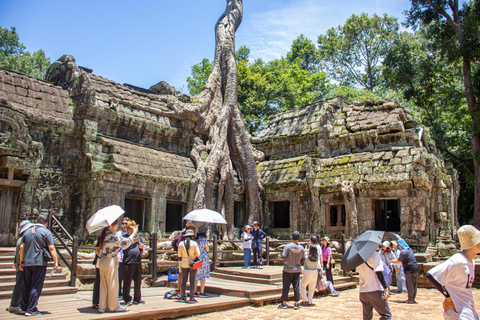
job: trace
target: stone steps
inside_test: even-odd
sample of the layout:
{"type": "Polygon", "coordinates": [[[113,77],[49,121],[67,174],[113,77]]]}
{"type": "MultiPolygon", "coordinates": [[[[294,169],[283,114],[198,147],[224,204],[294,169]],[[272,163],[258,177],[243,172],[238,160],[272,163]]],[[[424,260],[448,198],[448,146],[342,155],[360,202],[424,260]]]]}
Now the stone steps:
{"type": "MultiPolygon", "coordinates": [[[[15,285],[16,275],[16,269],[12,268],[14,258],[15,248],[3,247],[0,250],[0,299],[7,299],[11,298],[12,292],[15,285]]],[[[47,266],[46,276],[42,293],[42,295],[50,295],[59,294],[76,293],[78,288],[69,286],[70,282],[63,273],[63,268],[59,267],[51,277],[47,276],[53,269],[53,262],[49,262],[47,266]]]]}

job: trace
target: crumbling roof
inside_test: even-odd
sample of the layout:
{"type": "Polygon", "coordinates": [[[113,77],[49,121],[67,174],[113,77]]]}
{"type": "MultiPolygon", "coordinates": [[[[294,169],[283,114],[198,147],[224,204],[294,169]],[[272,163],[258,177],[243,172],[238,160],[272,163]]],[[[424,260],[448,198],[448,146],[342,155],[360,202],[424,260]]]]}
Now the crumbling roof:
{"type": "Polygon", "coordinates": [[[48,82],[44,81],[13,71],[0,68],[0,101],[4,101],[2,104],[26,115],[48,120],[52,122],[73,122],[72,117],[72,106],[68,91],[63,89],[48,82]]]}
{"type": "Polygon", "coordinates": [[[93,160],[99,165],[91,165],[93,169],[97,168],[99,170],[109,169],[151,178],[185,182],[189,181],[195,171],[194,164],[190,158],[170,153],[157,149],[147,147],[126,141],[102,136],[98,140],[103,146],[103,151],[101,155],[95,155],[93,160]]]}

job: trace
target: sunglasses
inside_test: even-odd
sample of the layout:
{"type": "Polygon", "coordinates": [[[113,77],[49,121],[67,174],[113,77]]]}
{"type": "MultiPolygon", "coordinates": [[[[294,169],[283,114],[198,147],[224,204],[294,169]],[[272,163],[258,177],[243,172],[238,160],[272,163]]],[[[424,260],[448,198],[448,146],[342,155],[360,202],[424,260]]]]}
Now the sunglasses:
{"type": "Polygon", "coordinates": [[[122,225],[127,225],[127,223],[122,223],[122,225]]]}

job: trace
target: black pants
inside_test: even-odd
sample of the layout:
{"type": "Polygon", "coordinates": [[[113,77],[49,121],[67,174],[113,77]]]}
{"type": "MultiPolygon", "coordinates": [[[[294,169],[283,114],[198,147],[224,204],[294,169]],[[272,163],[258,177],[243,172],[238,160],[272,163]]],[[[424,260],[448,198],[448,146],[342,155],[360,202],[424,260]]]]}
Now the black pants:
{"type": "Polygon", "coordinates": [[[282,281],[283,285],[282,292],[282,298],[281,296],[282,301],[288,301],[288,297],[290,286],[291,285],[293,286],[294,292],[294,301],[299,301],[300,299],[300,288],[299,283],[300,277],[300,273],[288,273],[283,271],[282,276],[282,281]]]}
{"type": "Polygon", "coordinates": [[[324,271],[325,269],[327,281],[331,281],[333,285],[334,282],[333,279],[332,270],[332,266],[330,265],[328,269],[327,266],[327,261],[323,261],[324,271]]]}
{"type": "Polygon", "coordinates": [[[195,269],[196,270],[189,268],[182,268],[182,279],[181,292],[182,298],[186,297],[186,284],[189,276],[190,274],[190,298],[194,298],[195,290],[196,276],[197,270],[195,269]]]}
{"type": "Polygon", "coordinates": [[[118,298],[122,297],[122,290],[123,272],[123,263],[121,262],[119,262],[118,267],[119,286],[118,298]]]}
{"type": "Polygon", "coordinates": [[[16,273],[16,282],[12,295],[10,306],[15,307],[20,307],[22,298],[24,283],[24,272],[22,271],[17,270],[16,273]]]}
{"type": "Polygon", "coordinates": [[[142,268],[141,264],[127,264],[123,263],[123,300],[127,303],[133,299],[130,294],[130,290],[133,279],[134,285],[134,297],[133,301],[139,302],[141,299],[141,294],[142,272],[142,268]]]}
{"type": "Polygon", "coordinates": [[[46,274],[46,266],[24,266],[24,285],[22,295],[21,310],[26,312],[33,313],[37,311],[37,307],[38,301],[42,291],[45,278],[46,274]]]}
{"type": "Polygon", "coordinates": [[[96,269],[95,281],[94,283],[93,290],[92,305],[98,305],[99,303],[99,299],[100,281],[100,272],[98,268],[94,268],[96,269]]]}
{"type": "Polygon", "coordinates": [[[252,249],[253,253],[253,266],[262,266],[262,247],[260,246],[261,247],[256,247],[252,249]],[[258,263],[257,261],[258,258],[258,263]]]}

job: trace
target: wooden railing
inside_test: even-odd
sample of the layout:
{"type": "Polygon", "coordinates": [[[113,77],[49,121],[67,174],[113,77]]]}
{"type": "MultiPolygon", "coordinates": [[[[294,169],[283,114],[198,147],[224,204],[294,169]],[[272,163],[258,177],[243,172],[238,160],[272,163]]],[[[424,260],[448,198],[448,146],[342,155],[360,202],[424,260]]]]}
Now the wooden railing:
{"type": "MultiPolygon", "coordinates": [[[[60,244],[55,246],[58,257],[62,260],[65,265],[70,271],[70,286],[76,286],[76,279],[95,279],[95,275],[77,275],[78,257],[78,250],[86,250],[95,252],[95,246],[78,246],[78,236],[71,236],[69,233],[50,210],[48,220],[48,227],[60,244]],[[65,250],[67,254],[62,253],[61,250],[65,250]],[[69,247],[68,241],[72,244],[69,247]],[[60,229],[59,232],[55,229],[60,229]],[[66,238],[67,242],[63,240],[66,238]]],[[[148,263],[150,266],[149,274],[144,276],[144,278],[152,279],[153,282],[157,280],[157,236],[151,236],[148,238],[149,242],[149,246],[148,250],[149,254],[148,260],[142,260],[142,263],[148,263]]],[[[85,263],[92,263],[94,260],[84,260],[85,263]]],[[[159,253],[163,253],[169,250],[159,250],[159,253]]]]}

